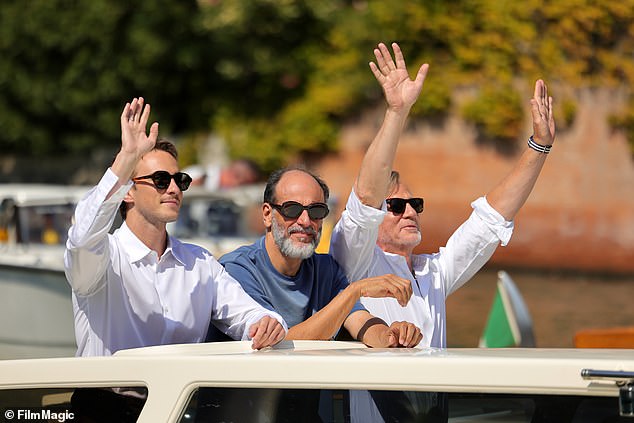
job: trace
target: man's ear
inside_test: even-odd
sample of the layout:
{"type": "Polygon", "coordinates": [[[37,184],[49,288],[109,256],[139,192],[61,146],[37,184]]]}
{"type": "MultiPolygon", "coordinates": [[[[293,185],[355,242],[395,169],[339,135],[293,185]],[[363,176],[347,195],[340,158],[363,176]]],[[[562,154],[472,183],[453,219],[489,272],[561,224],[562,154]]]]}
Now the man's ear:
{"type": "Polygon", "coordinates": [[[272,225],[273,214],[273,210],[269,203],[263,203],[262,208],[262,213],[263,223],[266,229],[268,230],[272,225]]]}
{"type": "Polygon", "coordinates": [[[134,204],[134,198],[132,194],[133,190],[134,189],[130,189],[126,194],[123,199],[123,202],[130,204],[134,204]]]}

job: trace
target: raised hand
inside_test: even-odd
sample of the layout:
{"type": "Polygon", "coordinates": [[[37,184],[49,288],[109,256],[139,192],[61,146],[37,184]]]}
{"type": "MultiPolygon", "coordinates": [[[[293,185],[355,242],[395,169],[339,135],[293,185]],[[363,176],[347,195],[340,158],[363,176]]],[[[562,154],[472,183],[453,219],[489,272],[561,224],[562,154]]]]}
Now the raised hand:
{"type": "Polygon", "coordinates": [[[265,316],[257,322],[250,326],[248,335],[252,340],[252,349],[259,349],[274,345],[283,340],[286,334],[283,325],[271,316],[265,316]]]}
{"type": "Polygon", "coordinates": [[[381,43],[374,50],[374,54],[376,58],[376,64],[371,61],[369,65],[378,82],[381,84],[387,102],[389,107],[396,110],[405,109],[409,110],[417,99],[422,89],[429,65],[424,63],[419,69],[415,80],[410,80],[403,55],[397,43],[392,43],[395,60],[393,60],[387,47],[385,44],[381,43]]]}
{"type": "Polygon", "coordinates": [[[552,107],[553,101],[552,97],[548,96],[547,86],[542,79],[536,81],[535,85],[534,96],[530,101],[531,105],[531,111],[533,122],[533,136],[536,143],[543,145],[552,145],[555,138],[555,124],[552,107]]]}
{"type": "Polygon", "coordinates": [[[122,143],[121,152],[128,154],[132,154],[139,158],[144,154],[152,150],[156,142],[158,135],[158,123],[154,122],[150,127],[149,136],[146,132],[147,124],[150,113],[150,104],[144,105],[144,100],[141,96],[140,98],[134,98],[131,103],[126,103],[121,116],[121,123],[122,143]]]}
{"type": "Polygon", "coordinates": [[[359,280],[350,284],[359,290],[359,297],[373,297],[375,298],[390,297],[396,298],[401,306],[405,306],[411,297],[412,293],[411,282],[408,280],[392,274],[377,276],[359,280]]]}

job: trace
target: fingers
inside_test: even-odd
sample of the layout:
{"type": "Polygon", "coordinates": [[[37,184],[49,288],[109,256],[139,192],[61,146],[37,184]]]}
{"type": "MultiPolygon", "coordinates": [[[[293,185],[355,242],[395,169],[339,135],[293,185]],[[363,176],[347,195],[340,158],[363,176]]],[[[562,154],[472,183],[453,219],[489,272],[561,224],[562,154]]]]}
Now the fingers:
{"type": "Polygon", "coordinates": [[[377,298],[384,297],[392,297],[396,299],[401,306],[405,306],[408,302],[413,292],[410,281],[392,274],[384,275],[365,279],[355,282],[361,285],[360,296],[373,297],[377,298]]]}
{"type": "Polygon", "coordinates": [[[555,136],[555,124],[553,110],[553,98],[548,93],[548,89],[546,83],[540,79],[541,84],[543,87],[542,93],[543,97],[543,103],[544,107],[545,119],[547,122],[550,135],[551,139],[551,144],[554,140],[555,136]]]}
{"type": "Polygon", "coordinates": [[[534,98],[536,101],[540,113],[543,117],[547,117],[549,112],[549,105],[550,103],[548,94],[547,87],[542,79],[536,81],[535,87],[534,98]]]}
{"type": "Polygon", "coordinates": [[[130,103],[126,103],[124,107],[123,111],[121,115],[121,122],[122,126],[128,119],[128,116],[130,112],[130,107],[131,107],[130,103]]]}
{"type": "Polygon", "coordinates": [[[141,109],[143,106],[144,100],[141,96],[140,98],[134,98],[131,103],[130,105],[129,112],[127,117],[129,122],[135,122],[137,121],[140,114],[141,109]]]}
{"type": "MultiPolygon", "coordinates": [[[[151,106],[148,103],[143,109],[141,114],[139,115],[140,123],[144,125],[146,125],[149,118],[151,106]]],[[[143,102],[143,98],[141,98],[141,102],[143,102]]],[[[137,119],[136,113],[135,115],[135,119],[137,119]]],[[[141,112],[141,109],[139,109],[139,112],[141,112]]]]}
{"type": "Polygon", "coordinates": [[[543,83],[544,82],[540,79],[535,82],[534,93],[534,94],[533,98],[537,100],[538,99],[542,97],[543,83]]]}
{"type": "Polygon", "coordinates": [[[413,324],[408,322],[395,322],[390,325],[390,329],[393,333],[397,342],[396,346],[407,347],[415,347],[422,339],[422,335],[419,328],[413,324]]]}
{"type": "Polygon", "coordinates": [[[377,65],[373,62],[370,62],[369,64],[370,68],[373,73],[375,77],[381,84],[385,77],[382,72],[378,69],[377,65]]]}
{"type": "Polygon", "coordinates": [[[390,275],[392,280],[391,279],[392,285],[395,289],[393,292],[394,296],[402,307],[406,306],[409,301],[411,297],[413,292],[411,286],[411,282],[408,280],[394,276],[395,275],[390,275]]]}
{"type": "Polygon", "coordinates": [[[387,47],[384,43],[379,43],[378,48],[374,48],[374,53],[378,63],[379,67],[383,73],[389,73],[391,70],[396,68],[392,59],[392,57],[387,47]]]}
{"type": "Polygon", "coordinates": [[[159,129],[159,122],[155,122],[151,125],[150,129],[150,133],[148,139],[153,146],[155,144],[158,137],[159,129]]]}
{"type": "Polygon", "coordinates": [[[150,105],[148,104],[144,106],[144,100],[143,96],[138,98],[134,98],[130,103],[126,103],[123,110],[121,117],[121,121],[140,123],[147,122],[150,112],[150,105]]]}
{"type": "Polygon", "coordinates": [[[249,335],[252,339],[252,349],[259,349],[274,345],[284,339],[285,334],[283,326],[275,319],[269,316],[266,316],[249,328],[249,335]]]}
{"type": "Polygon", "coordinates": [[[398,67],[405,69],[405,64],[401,50],[396,43],[392,43],[397,61],[397,66],[395,66],[388,49],[384,43],[379,43],[377,47],[373,51],[376,58],[376,65],[374,62],[370,62],[370,67],[373,73],[379,82],[383,82],[388,74],[394,69],[398,67]],[[399,59],[399,54],[402,65],[398,63],[399,59]]]}
{"type": "Polygon", "coordinates": [[[406,69],[406,66],[404,58],[401,50],[398,44],[394,42],[393,44],[392,42],[392,48],[393,50],[396,63],[396,68],[405,69],[406,69]]]}
{"type": "Polygon", "coordinates": [[[553,101],[552,97],[548,95],[548,90],[544,81],[540,79],[535,82],[535,88],[533,97],[530,102],[531,106],[531,113],[533,121],[533,125],[534,135],[536,142],[544,144],[552,144],[555,136],[555,124],[553,114],[553,101]]]}
{"type": "Polygon", "coordinates": [[[423,64],[419,69],[419,70],[416,77],[415,82],[416,85],[422,87],[423,84],[428,72],[429,66],[428,64],[423,64]]]}

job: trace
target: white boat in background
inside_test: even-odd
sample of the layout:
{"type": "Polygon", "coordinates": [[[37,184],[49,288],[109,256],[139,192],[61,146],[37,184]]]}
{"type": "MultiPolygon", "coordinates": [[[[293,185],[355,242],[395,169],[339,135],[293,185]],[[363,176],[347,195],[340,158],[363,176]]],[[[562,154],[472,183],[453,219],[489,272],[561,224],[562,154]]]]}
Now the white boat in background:
{"type": "Polygon", "coordinates": [[[19,358],[73,356],[76,350],[70,289],[64,275],[63,264],[64,245],[74,209],[79,200],[90,187],[41,184],[1,184],[0,189],[0,359],[19,358]]]}
{"type": "MultiPolygon", "coordinates": [[[[64,246],[76,204],[91,187],[42,184],[0,184],[0,359],[72,356],[76,350],[70,288],[65,278],[63,264],[64,246]]],[[[168,226],[168,231],[182,240],[204,246],[217,257],[242,245],[253,242],[263,231],[256,225],[261,223],[260,200],[263,190],[263,186],[247,186],[215,193],[193,187],[185,193],[179,220],[168,226]]],[[[121,222],[117,219],[112,227],[118,227],[121,222]]]]}
{"type": "Polygon", "coordinates": [[[43,184],[0,184],[0,265],[24,266],[49,270],[63,270],[63,248],[76,204],[85,194],[90,187],[43,184]]]}
{"type": "Polygon", "coordinates": [[[253,184],[215,192],[193,185],[184,195],[178,221],[168,225],[168,232],[182,241],[200,245],[207,249],[217,258],[243,245],[252,243],[265,233],[262,218],[261,207],[264,185],[260,184],[253,184]]]}

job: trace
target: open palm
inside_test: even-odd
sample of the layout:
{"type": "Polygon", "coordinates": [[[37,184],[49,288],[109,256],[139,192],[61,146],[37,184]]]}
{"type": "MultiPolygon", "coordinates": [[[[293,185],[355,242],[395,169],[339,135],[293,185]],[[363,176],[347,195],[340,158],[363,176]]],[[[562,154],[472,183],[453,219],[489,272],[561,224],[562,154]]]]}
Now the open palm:
{"type": "Polygon", "coordinates": [[[411,80],[408,73],[403,55],[397,43],[393,43],[392,46],[394,53],[394,61],[385,43],[380,43],[374,51],[377,62],[370,62],[370,68],[383,89],[385,97],[389,107],[396,109],[409,108],[414,104],[421,92],[428,69],[428,64],[424,64],[420,67],[415,80],[411,80]]]}
{"type": "Polygon", "coordinates": [[[158,134],[158,123],[153,123],[148,134],[146,132],[147,124],[150,112],[150,104],[144,105],[144,100],[141,96],[140,98],[134,98],[131,103],[126,104],[121,116],[122,144],[122,151],[133,154],[140,157],[154,148],[158,134]]]}

